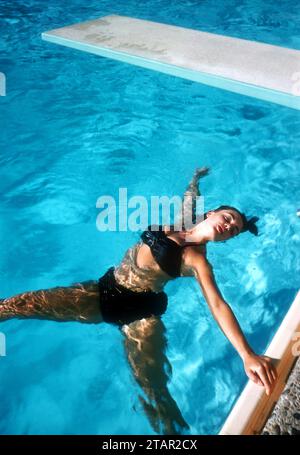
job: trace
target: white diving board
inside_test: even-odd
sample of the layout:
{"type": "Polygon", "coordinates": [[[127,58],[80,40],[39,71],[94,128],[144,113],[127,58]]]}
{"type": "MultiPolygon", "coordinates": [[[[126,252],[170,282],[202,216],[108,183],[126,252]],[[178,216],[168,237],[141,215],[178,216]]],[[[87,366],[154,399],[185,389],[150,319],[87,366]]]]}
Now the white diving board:
{"type": "Polygon", "coordinates": [[[272,102],[300,110],[300,51],[273,45],[198,31],[181,27],[116,15],[110,15],[101,18],[56,29],[42,33],[42,38],[51,42],[169,74],[238,93],[272,102]]]}

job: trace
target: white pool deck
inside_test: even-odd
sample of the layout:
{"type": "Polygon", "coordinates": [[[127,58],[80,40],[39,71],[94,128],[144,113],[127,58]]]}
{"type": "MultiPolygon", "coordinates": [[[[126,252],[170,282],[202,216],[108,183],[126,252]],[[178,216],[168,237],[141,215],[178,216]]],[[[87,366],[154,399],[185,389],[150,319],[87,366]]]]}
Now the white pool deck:
{"type": "Polygon", "coordinates": [[[272,45],[220,35],[118,15],[109,15],[98,19],[67,26],[42,33],[42,39],[65,46],[158,71],[238,93],[283,105],[300,110],[300,51],[272,45]]]}
{"type": "Polygon", "coordinates": [[[237,401],[225,422],[219,434],[222,435],[254,435],[260,433],[267,419],[272,411],[282,392],[286,383],[291,370],[296,360],[300,353],[300,290],[265,353],[265,355],[271,357],[274,361],[278,374],[278,380],[271,395],[268,397],[265,393],[263,388],[249,381],[237,401]]]}

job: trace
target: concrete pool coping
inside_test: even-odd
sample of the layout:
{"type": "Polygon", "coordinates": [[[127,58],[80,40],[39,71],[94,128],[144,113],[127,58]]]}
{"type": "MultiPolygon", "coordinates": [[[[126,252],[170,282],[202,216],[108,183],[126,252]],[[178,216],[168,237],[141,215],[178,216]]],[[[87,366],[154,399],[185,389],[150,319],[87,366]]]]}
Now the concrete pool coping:
{"type": "Polygon", "coordinates": [[[261,433],[263,435],[300,435],[300,356],[299,356],[289,376],[286,386],[264,427],[261,433]]]}
{"type": "Polygon", "coordinates": [[[271,357],[276,365],[278,376],[277,382],[272,394],[268,397],[265,393],[263,388],[255,384],[249,380],[247,384],[230,413],[218,435],[251,435],[260,434],[263,427],[276,404],[284,388],[290,373],[300,353],[300,291],[299,291],[265,353],[265,355],[271,357]]]}
{"type": "Polygon", "coordinates": [[[42,39],[54,43],[158,71],[226,90],[272,102],[300,110],[300,51],[268,44],[204,32],[196,30],[118,15],[110,15],[96,19],[48,31],[42,33],[42,39]]]}

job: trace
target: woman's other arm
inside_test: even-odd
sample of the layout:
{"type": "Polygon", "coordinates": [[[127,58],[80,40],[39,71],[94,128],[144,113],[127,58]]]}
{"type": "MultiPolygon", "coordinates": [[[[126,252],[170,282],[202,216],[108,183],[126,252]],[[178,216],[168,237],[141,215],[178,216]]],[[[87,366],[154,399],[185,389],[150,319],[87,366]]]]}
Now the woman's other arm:
{"type": "Polygon", "coordinates": [[[180,213],[176,218],[175,224],[180,230],[183,228],[188,229],[190,228],[189,224],[191,223],[196,224],[196,218],[197,199],[201,194],[199,188],[199,179],[207,175],[209,171],[209,167],[196,168],[193,176],[186,189],[183,196],[183,201],[180,213]]]}

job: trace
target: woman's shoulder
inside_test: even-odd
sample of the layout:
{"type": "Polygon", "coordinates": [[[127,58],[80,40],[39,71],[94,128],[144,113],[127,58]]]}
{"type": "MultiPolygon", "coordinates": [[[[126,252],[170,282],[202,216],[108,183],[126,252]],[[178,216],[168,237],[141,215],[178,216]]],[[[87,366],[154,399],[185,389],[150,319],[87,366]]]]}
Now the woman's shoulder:
{"type": "Polygon", "coordinates": [[[182,259],[186,266],[193,267],[194,267],[196,263],[202,260],[207,261],[207,252],[206,245],[192,245],[190,246],[186,246],[183,251],[183,254],[182,259]]]}

